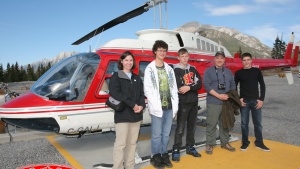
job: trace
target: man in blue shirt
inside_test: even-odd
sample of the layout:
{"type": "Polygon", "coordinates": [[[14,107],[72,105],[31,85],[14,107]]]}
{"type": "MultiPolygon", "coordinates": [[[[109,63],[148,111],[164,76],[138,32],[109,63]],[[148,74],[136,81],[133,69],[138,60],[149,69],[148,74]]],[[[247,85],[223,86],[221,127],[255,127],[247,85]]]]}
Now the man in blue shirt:
{"type": "Polygon", "coordinates": [[[206,133],[206,154],[213,154],[213,147],[216,143],[216,127],[219,121],[219,130],[221,145],[221,147],[228,150],[232,152],[236,149],[228,143],[229,139],[229,129],[223,128],[221,117],[221,113],[223,101],[228,99],[228,95],[226,93],[231,89],[235,90],[236,87],[232,72],[227,68],[224,67],[225,59],[225,55],[223,51],[218,51],[215,55],[214,62],[214,66],[207,68],[204,74],[203,81],[204,87],[207,92],[207,106],[208,112],[206,122],[207,120],[206,133]]]}

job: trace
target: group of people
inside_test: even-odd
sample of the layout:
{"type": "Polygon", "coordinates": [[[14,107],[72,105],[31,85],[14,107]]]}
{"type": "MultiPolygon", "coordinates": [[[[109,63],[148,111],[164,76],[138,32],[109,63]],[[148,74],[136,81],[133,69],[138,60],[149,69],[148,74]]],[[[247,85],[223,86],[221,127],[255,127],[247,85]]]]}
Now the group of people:
{"type": "MultiPolygon", "coordinates": [[[[118,61],[118,67],[119,71],[114,73],[110,79],[109,88],[110,95],[118,100],[123,101],[126,105],[124,110],[115,112],[114,117],[116,137],[113,152],[113,169],[134,169],[135,163],[135,155],[140,125],[143,118],[143,109],[145,109],[145,95],[147,98],[147,102],[149,111],[151,118],[151,155],[150,163],[156,168],[173,167],[167,149],[170,138],[170,134],[173,120],[176,116],[177,123],[171,160],[175,162],[180,162],[180,150],[182,146],[182,139],[186,125],[187,126],[186,143],[185,141],[186,153],[195,157],[202,157],[195,148],[195,134],[198,106],[198,90],[202,87],[202,83],[200,75],[194,66],[188,64],[189,58],[189,53],[185,48],[181,48],[178,52],[178,57],[179,63],[174,65],[173,68],[164,61],[168,50],[168,44],[161,40],[156,40],[153,46],[152,51],[156,58],[145,68],[144,83],[141,78],[132,71],[136,65],[134,56],[129,50],[123,53],[118,61]]],[[[227,93],[232,90],[236,91],[238,85],[240,88],[240,98],[237,99],[241,106],[240,110],[242,122],[242,145],[240,149],[245,151],[250,143],[248,137],[248,129],[250,109],[252,116],[256,140],[255,145],[265,151],[271,151],[263,144],[261,118],[261,109],[265,95],[265,85],[261,71],[257,68],[251,67],[252,57],[250,53],[245,53],[241,56],[244,67],[233,76],[232,72],[224,66],[225,62],[225,53],[220,51],[215,54],[214,61],[214,66],[207,68],[204,74],[203,81],[204,88],[207,92],[207,109],[208,109],[206,129],[206,154],[213,154],[213,148],[216,144],[216,128],[219,123],[221,147],[232,152],[236,149],[229,144],[229,132],[230,128],[223,127],[222,122],[222,108],[223,102],[228,100],[232,95],[227,93]]]]}

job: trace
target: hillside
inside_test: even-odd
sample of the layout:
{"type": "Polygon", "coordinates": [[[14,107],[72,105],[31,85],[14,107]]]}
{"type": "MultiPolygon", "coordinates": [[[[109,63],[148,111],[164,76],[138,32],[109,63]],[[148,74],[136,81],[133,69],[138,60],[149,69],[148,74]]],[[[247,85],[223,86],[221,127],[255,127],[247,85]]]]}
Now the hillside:
{"type": "Polygon", "coordinates": [[[219,27],[211,25],[208,25],[202,24],[198,22],[189,22],[179,27],[174,30],[180,31],[191,32],[197,32],[201,35],[207,38],[220,43],[221,44],[226,47],[233,56],[235,52],[239,51],[240,46],[243,53],[244,52],[248,52],[252,53],[253,56],[257,58],[270,58],[271,52],[272,49],[269,47],[260,42],[257,38],[242,33],[237,30],[231,28],[223,27],[219,27]]]}

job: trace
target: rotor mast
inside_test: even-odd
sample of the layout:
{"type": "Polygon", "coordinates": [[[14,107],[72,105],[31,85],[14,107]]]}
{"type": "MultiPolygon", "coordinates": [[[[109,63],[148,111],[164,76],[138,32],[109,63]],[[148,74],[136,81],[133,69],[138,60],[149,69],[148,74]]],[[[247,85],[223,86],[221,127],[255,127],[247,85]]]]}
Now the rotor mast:
{"type": "Polygon", "coordinates": [[[168,20],[167,5],[167,0],[151,0],[147,3],[149,3],[149,6],[146,8],[148,9],[152,7],[154,8],[154,28],[156,28],[156,10],[155,6],[158,6],[159,10],[158,13],[159,11],[159,27],[160,29],[167,29],[168,27],[168,20]],[[162,3],[165,3],[165,11],[166,27],[164,28],[163,26],[163,22],[162,24],[163,20],[162,17],[163,13],[162,8],[162,3]]]}

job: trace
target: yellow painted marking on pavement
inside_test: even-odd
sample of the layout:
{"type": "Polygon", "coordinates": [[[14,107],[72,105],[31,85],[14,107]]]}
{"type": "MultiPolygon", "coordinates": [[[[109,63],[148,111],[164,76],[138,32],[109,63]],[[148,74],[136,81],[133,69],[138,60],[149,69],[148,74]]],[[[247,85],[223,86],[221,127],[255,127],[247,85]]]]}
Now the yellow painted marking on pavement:
{"type": "MultiPolygon", "coordinates": [[[[198,152],[203,156],[200,158],[195,158],[189,155],[182,155],[185,153],[181,153],[181,157],[179,163],[172,162],[173,166],[172,169],[197,169],[201,168],[208,169],[245,169],[243,168],[252,169],[300,169],[300,159],[299,161],[300,153],[300,147],[283,143],[268,140],[264,140],[265,145],[272,151],[268,152],[265,152],[260,149],[256,148],[254,144],[255,138],[249,137],[251,143],[245,152],[240,150],[241,140],[229,143],[236,148],[236,152],[230,152],[226,150],[221,148],[219,145],[214,147],[212,156],[205,153],[205,148],[203,148],[198,152]]],[[[148,166],[141,169],[154,169],[151,165],[148,166]]]]}
{"type": "Polygon", "coordinates": [[[150,140],[151,138],[150,134],[139,134],[138,139],[138,141],[141,141],[150,140]]]}
{"type": "Polygon", "coordinates": [[[52,145],[56,148],[65,159],[69,162],[71,166],[77,169],[84,169],[84,167],[82,167],[72,155],[68,153],[68,151],[63,148],[59,143],[55,141],[54,136],[47,136],[47,138],[52,145]]]}

